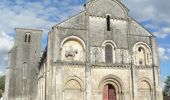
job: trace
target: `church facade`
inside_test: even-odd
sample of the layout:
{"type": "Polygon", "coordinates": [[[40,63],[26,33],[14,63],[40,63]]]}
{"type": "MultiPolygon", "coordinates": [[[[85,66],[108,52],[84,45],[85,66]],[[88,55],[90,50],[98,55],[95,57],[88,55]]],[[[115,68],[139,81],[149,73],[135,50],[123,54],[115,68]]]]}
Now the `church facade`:
{"type": "Polygon", "coordinates": [[[154,36],[131,17],[128,15],[129,9],[119,0],[91,0],[84,5],[85,10],[70,18],[52,27],[52,31],[48,32],[48,40],[46,48],[41,57],[41,41],[42,31],[33,29],[16,29],[16,38],[14,46],[9,53],[9,65],[7,69],[6,87],[5,100],[163,100],[160,75],[160,69],[157,44],[154,36]]]}

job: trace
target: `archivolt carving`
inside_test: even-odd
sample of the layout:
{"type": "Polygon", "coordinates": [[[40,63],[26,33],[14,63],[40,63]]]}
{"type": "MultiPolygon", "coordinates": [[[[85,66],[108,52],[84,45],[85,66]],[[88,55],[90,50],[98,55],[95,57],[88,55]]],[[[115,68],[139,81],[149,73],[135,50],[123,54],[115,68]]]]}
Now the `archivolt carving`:
{"type": "Polygon", "coordinates": [[[133,52],[134,62],[135,65],[143,65],[141,66],[147,65],[151,65],[152,61],[151,57],[152,55],[151,54],[151,50],[149,46],[145,43],[141,42],[139,42],[135,44],[133,48],[133,52]]]}
{"type": "Polygon", "coordinates": [[[124,86],[124,85],[120,78],[116,77],[118,76],[112,75],[108,75],[104,77],[101,81],[99,85],[99,89],[100,93],[103,93],[103,89],[105,85],[110,84],[114,86],[116,91],[116,93],[117,97],[116,95],[117,100],[123,100],[124,96],[124,91],[125,93],[124,86]]]}
{"type": "Polygon", "coordinates": [[[108,59],[110,63],[115,63],[115,49],[117,47],[116,44],[112,40],[106,40],[102,43],[102,52],[103,54],[102,55],[104,56],[102,57],[104,62],[106,62],[107,63],[106,59],[107,60],[106,58],[108,58],[108,59]],[[110,62],[109,58],[111,58],[112,61],[110,62]],[[111,55],[108,54],[107,53],[111,53],[111,55]],[[106,48],[106,47],[109,47],[109,48],[106,48]],[[110,56],[110,57],[107,56],[110,56]],[[107,52],[108,51],[108,52],[107,52]],[[106,54],[107,54],[107,55],[106,54]]]}
{"type": "Polygon", "coordinates": [[[152,91],[151,82],[149,82],[149,80],[144,78],[142,79],[140,79],[138,83],[138,95],[139,93],[138,98],[140,100],[151,100],[152,98],[152,91]]]}
{"type": "Polygon", "coordinates": [[[63,85],[64,89],[76,89],[83,90],[83,82],[79,77],[75,76],[71,76],[67,78],[64,80],[64,87],[63,85]]]}
{"type": "Polygon", "coordinates": [[[100,81],[99,86],[99,90],[103,91],[102,90],[105,84],[111,83],[109,84],[115,84],[115,88],[116,86],[119,91],[124,91],[124,84],[122,80],[118,77],[114,75],[110,75],[112,74],[106,76],[100,81]]]}
{"type": "Polygon", "coordinates": [[[79,38],[74,36],[72,36],[65,38],[61,43],[61,59],[65,61],[71,61],[69,60],[80,61],[84,61],[85,59],[85,45],[83,41],[79,38]]]}

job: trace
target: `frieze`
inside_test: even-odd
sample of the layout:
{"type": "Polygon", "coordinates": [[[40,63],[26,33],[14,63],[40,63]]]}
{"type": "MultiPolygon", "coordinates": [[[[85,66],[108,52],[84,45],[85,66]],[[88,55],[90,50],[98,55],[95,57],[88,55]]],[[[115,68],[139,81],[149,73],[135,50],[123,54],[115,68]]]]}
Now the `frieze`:
{"type": "Polygon", "coordinates": [[[131,67],[130,64],[110,64],[100,63],[102,64],[96,63],[98,64],[91,64],[91,67],[94,68],[100,68],[104,67],[111,68],[116,68],[129,69],[131,67]]]}

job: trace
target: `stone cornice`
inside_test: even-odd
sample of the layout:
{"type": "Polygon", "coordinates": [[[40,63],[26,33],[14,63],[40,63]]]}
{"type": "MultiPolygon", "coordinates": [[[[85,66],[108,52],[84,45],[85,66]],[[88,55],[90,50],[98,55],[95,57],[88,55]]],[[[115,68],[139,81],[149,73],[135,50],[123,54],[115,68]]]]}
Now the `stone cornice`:
{"type": "MultiPolygon", "coordinates": [[[[117,17],[113,16],[115,17],[111,17],[111,19],[116,20],[129,21],[131,19],[129,18],[125,18],[117,17]]],[[[102,18],[106,18],[105,14],[104,16],[94,15],[93,15],[89,13],[87,13],[85,14],[91,17],[102,18]]]]}

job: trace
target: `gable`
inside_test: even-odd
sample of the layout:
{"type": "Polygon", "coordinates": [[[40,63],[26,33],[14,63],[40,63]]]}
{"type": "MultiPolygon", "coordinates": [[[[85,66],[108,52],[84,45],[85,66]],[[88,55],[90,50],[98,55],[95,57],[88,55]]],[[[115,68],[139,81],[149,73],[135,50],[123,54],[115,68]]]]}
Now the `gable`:
{"type": "Polygon", "coordinates": [[[108,14],[112,17],[117,17],[124,18],[128,16],[127,11],[128,13],[128,10],[123,4],[116,0],[94,0],[90,2],[89,3],[87,6],[87,10],[90,15],[101,16],[106,16],[104,15],[108,14]]]}
{"type": "Polygon", "coordinates": [[[152,34],[141,25],[135,20],[132,18],[131,19],[130,30],[130,34],[134,35],[145,36],[154,36],[152,34]]]}
{"type": "Polygon", "coordinates": [[[55,26],[70,28],[81,29],[85,29],[86,28],[85,21],[85,11],[83,11],[74,16],[62,22],[55,26]]]}

